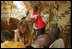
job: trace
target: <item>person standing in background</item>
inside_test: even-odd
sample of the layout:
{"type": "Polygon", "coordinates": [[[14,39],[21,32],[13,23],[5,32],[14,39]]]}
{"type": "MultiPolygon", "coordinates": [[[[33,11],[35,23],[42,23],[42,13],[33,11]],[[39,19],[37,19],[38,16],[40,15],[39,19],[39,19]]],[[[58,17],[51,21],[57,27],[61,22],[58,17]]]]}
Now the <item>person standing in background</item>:
{"type": "Polygon", "coordinates": [[[34,15],[33,13],[34,17],[33,19],[37,27],[37,37],[40,35],[45,33],[45,24],[42,19],[41,17],[37,6],[34,6],[33,11],[34,9],[34,15]]]}

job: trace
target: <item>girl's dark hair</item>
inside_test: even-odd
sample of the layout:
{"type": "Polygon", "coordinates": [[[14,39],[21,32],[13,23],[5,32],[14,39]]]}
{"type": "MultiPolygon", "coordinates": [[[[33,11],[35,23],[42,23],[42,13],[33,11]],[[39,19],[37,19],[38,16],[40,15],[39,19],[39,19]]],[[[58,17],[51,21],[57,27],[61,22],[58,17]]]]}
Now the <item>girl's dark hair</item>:
{"type": "Polygon", "coordinates": [[[38,10],[38,7],[36,6],[33,7],[37,10],[38,10]]]}

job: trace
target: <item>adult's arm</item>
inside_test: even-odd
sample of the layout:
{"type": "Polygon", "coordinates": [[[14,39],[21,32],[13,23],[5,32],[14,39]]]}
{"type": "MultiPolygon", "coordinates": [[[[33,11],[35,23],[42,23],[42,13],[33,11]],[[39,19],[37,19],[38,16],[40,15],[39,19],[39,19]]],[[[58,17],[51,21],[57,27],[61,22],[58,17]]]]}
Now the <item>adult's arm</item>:
{"type": "Polygon", "coordinates": [[[33,34],[34,30],[32,28],[32,33],[30,37],[29,36],[29,40],[28,43],[24,46],[26,47],[30,46],[32,42],[33,36],[33,34]]]}
{"type": "Polygon", "coordinates": [[[19,41],[19,37],[17,33],[18,31],[19,30],[15,30],[14,40],[17,41],[19,41]]]}
{"type": "Polygon", "coordinates": [[[15,32],[15,38],[14,36],[16,42],[17,40],[18,42],[18,37],[15,32]]]}

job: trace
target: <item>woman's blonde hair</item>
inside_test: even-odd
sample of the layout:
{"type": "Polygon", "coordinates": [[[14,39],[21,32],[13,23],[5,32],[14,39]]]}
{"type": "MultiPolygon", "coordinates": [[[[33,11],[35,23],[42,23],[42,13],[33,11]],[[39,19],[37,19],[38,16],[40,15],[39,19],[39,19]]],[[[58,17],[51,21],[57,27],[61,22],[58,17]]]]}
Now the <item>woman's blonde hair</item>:
{"type": "MultiPolygon", "coordinates": [[[[28,37],[31,33],[31,31],[28,24],[28,20],[27,22],[25,19],[23,21],[22,19],[18,25],[18,29],[21,25],[21,27],[26,27],[25,37],[26,35],[28,37]]],[[[21,32],[20,35],[21,36],[22,36],[21,32]]]]}

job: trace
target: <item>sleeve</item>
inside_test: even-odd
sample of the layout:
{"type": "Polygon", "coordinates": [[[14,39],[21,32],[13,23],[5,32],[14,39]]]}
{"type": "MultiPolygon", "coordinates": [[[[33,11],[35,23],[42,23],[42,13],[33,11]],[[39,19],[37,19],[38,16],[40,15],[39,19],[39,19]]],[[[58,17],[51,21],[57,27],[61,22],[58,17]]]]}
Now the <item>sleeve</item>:
{"type": "Polygon", "coordinates": [[[34,21],[38,21],[36,20],[38,19],[34,18],[33,17],[34,21]]]}

